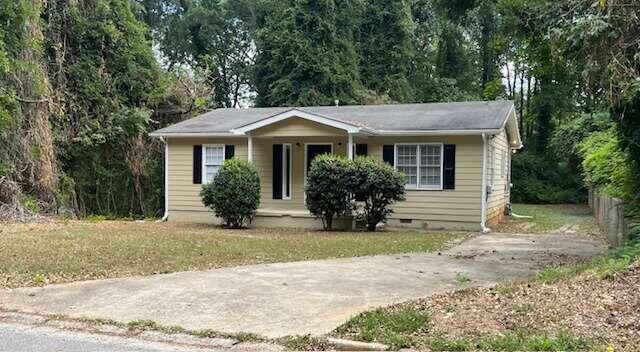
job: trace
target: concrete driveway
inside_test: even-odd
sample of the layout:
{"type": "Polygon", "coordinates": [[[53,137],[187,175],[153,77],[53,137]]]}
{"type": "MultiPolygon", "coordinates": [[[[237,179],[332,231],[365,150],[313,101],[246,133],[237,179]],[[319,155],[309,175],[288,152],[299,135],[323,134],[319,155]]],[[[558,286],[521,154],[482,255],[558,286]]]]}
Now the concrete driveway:
{"type": "Polygon", "coordinates": [[[24,288],[0,291],[0,306],[30,312],[61,314],[74,317],[102,318],[125,322],[141,319],[149,319],[163,325],[175,325],[190,329],[212,329],[225,332],[250,332],[269,337],[300,334],[323,334],[329,332],[355,314],[372,307],[390,304],[473,285],[489,285],[504,281],[529,277],[542,267],[569,262],[599,254],[606,248],[602,242],[592,238],[568,234],[535,235],[491,234],[475,237],[452,249],[441,253],[421,253],[245,266],[204,271],[70,283],[34,288],[24,288]],[[459,284],[455,279],[457,273],[463,273],[473,281],[467,284],[459,284]]]}

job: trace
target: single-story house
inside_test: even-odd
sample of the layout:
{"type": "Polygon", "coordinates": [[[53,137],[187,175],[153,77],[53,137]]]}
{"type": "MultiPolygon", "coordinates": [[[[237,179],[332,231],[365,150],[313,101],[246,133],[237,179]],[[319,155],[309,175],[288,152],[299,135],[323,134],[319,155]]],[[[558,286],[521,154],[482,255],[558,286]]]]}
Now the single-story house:
{"type": "MultiPolygon", "coordinates": [[[[201,184],[211,181],[225,159],[236,157],[253,162],[259,171],[261,182],[261,203],[253,223],[257,226],[290,227],[320,227],[320,221],[312,217],[305,206],[304,183],[311,160],[321,153],[332,153],[351,158],[357,155],[369,155],[390,164],[406,175],[406,200],[396,204],[388,225],[395,227],[414,227],[428,229],[455,229],[486,230],[488,225],[501,220],[510,197],[510,164],[512,152],[522,147],[513,101],[472,102],[351,106],[279,107],[268,108],[217,109],[151,133],[165,142],[165,216],[169,221],[217,222],[211,211],[203,205],[199,195],[201,184]]],[[[348,226],[353,222],[346,218],[342,226],[348,226]]]]}

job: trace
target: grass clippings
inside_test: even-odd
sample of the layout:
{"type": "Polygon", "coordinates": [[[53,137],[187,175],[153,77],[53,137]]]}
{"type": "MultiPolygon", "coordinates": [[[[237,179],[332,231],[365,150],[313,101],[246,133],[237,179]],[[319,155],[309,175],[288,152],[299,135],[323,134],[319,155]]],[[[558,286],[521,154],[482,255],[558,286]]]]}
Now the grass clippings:
{"type": "Polygon", "coordinates": [[[252,264],[363,256],[367,255],[439,251],[447,248],[468,238],[469,233],[429,233],[407,230],[370,233],[362,232],[326,232],[295,229],[272,229],[260,228],[241,230],[230,230],[214,226],[135,221],[54,221],[43,223],[1,223],[0,228],[0,287],[36,286],[46,284],[83,280],[145,275],[217,268],[252,264]]]}

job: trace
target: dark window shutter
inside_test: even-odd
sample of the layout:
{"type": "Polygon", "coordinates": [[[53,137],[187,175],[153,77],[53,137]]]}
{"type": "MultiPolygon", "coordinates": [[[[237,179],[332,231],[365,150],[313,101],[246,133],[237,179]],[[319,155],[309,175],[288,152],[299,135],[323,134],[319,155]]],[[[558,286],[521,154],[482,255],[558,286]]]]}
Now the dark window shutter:
{"type": "Polygon", "coordinates": [[[282,177],[283,165],[283,157],[282,159],[283,148],[282,144],[273,144],[273,157],[272,164],[273,168],[272,172],[273,178],[272,176],[273,186],[272,184],[273,192],[273,199],[282,199],[282,185],[283,181],[282,177]]]}
{"type": "Polygon", "coordinates": [[[443,189],[455,189],[455,163],[456,145],[451,144],[444,145],[443,178],[443,189]]]}
{"type": "Polygon", "coordinates": [[[394,166],[394,145],[383,145],[383,161],[388,164],[392,166],[394,166]]]}
{"type": "Polygon", "coordinates": [[[202,182],[202,145],[194,145],[193,148],[193,184],[201,184],[202,182]]]}
{"type": "Polygon", "coordinates": [[[367,156],[368,154],[368,145],[366,144],[356,144],[355,149],[355,155],[358,156],[367,156]]]}
{"type": "Polygon", "coordinates": [[[225,145],[225,159],[230,159],[234,157],[235,153],[235,145],[225,145]]]}

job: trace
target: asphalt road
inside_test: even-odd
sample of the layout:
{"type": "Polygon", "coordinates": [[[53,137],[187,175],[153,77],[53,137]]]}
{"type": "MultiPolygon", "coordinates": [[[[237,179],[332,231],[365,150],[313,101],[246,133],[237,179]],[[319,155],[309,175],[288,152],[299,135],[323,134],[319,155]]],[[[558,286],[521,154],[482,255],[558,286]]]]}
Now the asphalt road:
{"type": "Polygon", "coordinates": [[[205,351],[205,350],[192,347],[173,346],[168,344],[138,340],[137,339],[60,330],[50,328],[0,323],[0,352],[7,352],[123,352],[162,352],[205,351]]]}

